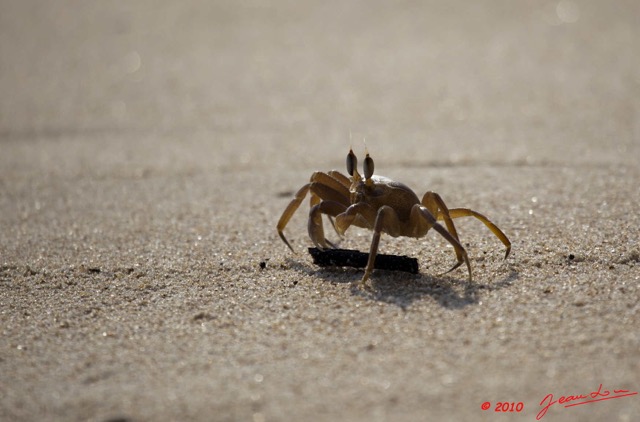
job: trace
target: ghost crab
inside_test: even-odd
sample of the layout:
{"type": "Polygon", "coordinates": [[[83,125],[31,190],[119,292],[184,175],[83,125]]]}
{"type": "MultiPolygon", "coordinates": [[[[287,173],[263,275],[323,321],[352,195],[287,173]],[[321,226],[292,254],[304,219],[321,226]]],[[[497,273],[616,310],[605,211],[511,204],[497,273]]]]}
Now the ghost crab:
{"type": "Polygon", "coordinates": [[[347,229],[352,225],[373,230],[373,235],[367,265],[360,284],[364,284],[372,273],[382,232],[395,237],[402,236],[418,238],[425,236],[432,228],[452,245],[456,255],[457,262],[447,273],[466,263],[470,282],[472,278],[471,265],[466,251],[460,242],[453,219],[463,217],[475,217],[487,226],[491,231],[506,247],[505,260],[510,253],[511,243],[505,234],[485,216],[468,208],[448,208],[440,195],[434,192],[426,192],[420,201],[415,193],[405,185],[382,176],[374,175],[374,163],[367,151],[363,166],[364,178],[357,171],[357,159],[351,148],[345,161],[350,178],[335,170],[327,172],[313,172],[309,182],[299,189],[281,216],[277,224],[278,233],[286,245],[293,251],[292,247],[284,235],[283,230],[308,193],[311,192],[308,232],[313,243],[320,249],[335,248],[335,245],[325,238],[322,218],[322,214],[328,215],[337,233],[342,237],[347,229]],[[444,221],[444,226],[436,221],[444,221]]]}

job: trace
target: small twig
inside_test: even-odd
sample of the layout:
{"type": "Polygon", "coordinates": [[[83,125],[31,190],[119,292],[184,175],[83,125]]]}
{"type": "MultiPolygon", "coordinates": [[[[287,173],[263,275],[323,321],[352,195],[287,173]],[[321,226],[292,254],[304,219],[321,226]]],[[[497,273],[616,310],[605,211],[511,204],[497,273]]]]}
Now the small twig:
{"type": "MultiPolygon", "coordinates": [[[[317,248],[308,248],[309,253],[313,258],[315,264],[322,267],[332,266],[362,268],[366,267],[369,254],[353,250],[341,249],[331,249],[321,250],[317,248]]],[[[414,274],[418,274],[418,259],[405,256],[378,254],[373,267],[377,269],[408,272],[414,274]]]]}

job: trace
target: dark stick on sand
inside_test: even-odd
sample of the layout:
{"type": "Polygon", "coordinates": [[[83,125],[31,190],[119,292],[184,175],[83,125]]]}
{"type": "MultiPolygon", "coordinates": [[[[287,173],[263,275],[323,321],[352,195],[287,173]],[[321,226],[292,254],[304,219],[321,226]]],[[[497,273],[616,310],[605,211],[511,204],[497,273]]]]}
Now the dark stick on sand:
{"type": "MultiPolygon", "coordinates": [[[[321,250],[317,248],[309,248],[308,250],[315,264],[322,267],[333,266],[347,266],[357,268],[365,268],[367,264],[369,254],[353,250],[339,249],[331,249],[321,250]]],[[[418,274],[418,259],[405,256],[378,254],[374,264],[374,269],[408,272],[414,274],[418,274]]]]}

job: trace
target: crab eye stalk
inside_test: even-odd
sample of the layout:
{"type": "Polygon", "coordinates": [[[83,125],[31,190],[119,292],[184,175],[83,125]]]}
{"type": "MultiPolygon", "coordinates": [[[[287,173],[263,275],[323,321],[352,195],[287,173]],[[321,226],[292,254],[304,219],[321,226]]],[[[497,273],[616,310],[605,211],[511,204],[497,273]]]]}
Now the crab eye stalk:
{"type": "Polygon", "coordinates": [[[346,161],[347,171],[349,175],[353,177],[354,176],[354,172],[357,166],[357,158],[353,152],[351,148],[347,156],[346,161]]]}
{"type": "Polygon", "coordinates": [[[364,171],[365,179],[369,180],[373,176],[374,170],[374,164],[373,159],[369,156],[368,152],[364,161],[364,171]]]}

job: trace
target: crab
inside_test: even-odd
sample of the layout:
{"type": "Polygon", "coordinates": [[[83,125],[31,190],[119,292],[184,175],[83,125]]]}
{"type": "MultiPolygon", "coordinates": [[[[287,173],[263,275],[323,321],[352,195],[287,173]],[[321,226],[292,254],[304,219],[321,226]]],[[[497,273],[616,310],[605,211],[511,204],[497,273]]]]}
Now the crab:
{"type": "Polygon", "coordinates": [[[482,214],[467,208],[453,208],[449,209],[439,194],[428,190],[421,199],[405,184],[374,174],[374,163],[367,150],[363,165],[364,178],[357,171],[357,158],[351,148],[346,159],[346,166],[349,177],[335,170],[324,172],[317,171],[312,174],[309,182],[300,188],[283,212],[277,224],[277,230],[281,239],[295,253],[294,249],[284,235],[284,229],[306,196],[310,193],[310,209],[308,223],[308,232],[312,242],[321,250],[337,247],[325,237],[322,218],[323,214],[327,215],[338,235],[342,238],[349,227],[353,225],[373,231],[368,260],[364,273],[359,285],[364,285],[372,273],[382,232],[394,237],[402,236],[416,238],[421,238],[433,229],[452,245],[457,260],[454,266],[443,274],[448,273],[466,263],[470,282],[472,278],[472,271],[467,252],[460,241],[453,220],[462,217],[474,217],[483,223],[506,247],[505,260],[510,253],[511,243],[502,230],[482,214]],[[444,226],[437,222],[444,221],[444,226]]]}

